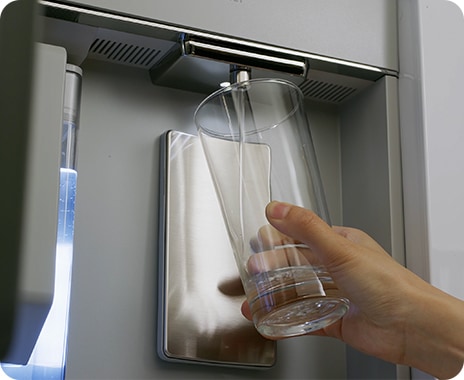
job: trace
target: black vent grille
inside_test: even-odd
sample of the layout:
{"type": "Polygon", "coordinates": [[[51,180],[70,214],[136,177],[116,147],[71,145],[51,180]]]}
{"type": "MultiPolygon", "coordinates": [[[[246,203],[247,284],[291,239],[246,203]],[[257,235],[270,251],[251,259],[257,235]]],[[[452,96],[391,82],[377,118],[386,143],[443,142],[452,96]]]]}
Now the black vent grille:
{"type": "Polygon", "coordinates": [[[103,39],[97,38],[92,44],[89,50],[89,55],[93,58],[108,60],[118,63],[145,68],[149,68],[152,67],[157,57],[161,51],[153,48],[126,43],[116,41],[107,39],[103,39]]]}
{"type": "Polygon", "coordinates": [[[315,80],[309,80],[301,84],[300,88],[305,96],[306,97],[312,98],[323,101],[333,103],[341,103],[356,92],[358,89],[351,87],[333,83],[326,82],[315,80]]]}

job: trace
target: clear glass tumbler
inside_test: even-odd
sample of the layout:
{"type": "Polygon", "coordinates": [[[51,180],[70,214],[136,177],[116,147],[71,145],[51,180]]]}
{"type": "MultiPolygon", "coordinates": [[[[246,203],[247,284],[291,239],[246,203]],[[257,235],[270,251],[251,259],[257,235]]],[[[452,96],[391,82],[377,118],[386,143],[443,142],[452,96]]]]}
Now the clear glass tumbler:
{"type": "Polygon", "coordinates": [[[276,79],[257,79],[231,85],[217,91],[206,98],[197,108],[194,118],[216,190],[241,279],[257,330],[264,336],[273,339],[301,335],[323,328],[341,318],[349,308],[349,301],[342,296],[330,276],[308,247],[280,233],[269,224],[265,215],[265,207],[272,199],[289,202],[312,210],[330,224],[329,217],[307,118],[303,106],[303,96],[299,88],[290,82],[276,79]]]}

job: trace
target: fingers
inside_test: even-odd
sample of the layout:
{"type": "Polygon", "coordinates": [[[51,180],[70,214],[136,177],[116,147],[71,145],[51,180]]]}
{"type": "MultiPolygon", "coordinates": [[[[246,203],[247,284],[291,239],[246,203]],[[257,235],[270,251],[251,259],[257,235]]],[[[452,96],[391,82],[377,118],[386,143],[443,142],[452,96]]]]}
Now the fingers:
{"type": "Polygon", "coordinates": [[[252,248],[254,252],[260,252],[273,249],[276,247],[282,246],[290,244],[298,244],[302,243],[288,236],[283,234],[276,229],[270,225],[265,225],[260,228],[256,236],[250,243],[252,248]]]}
{"type": "Polygon", "coordinates": [[[347,230],[341,230],[335,231],[314,213],[303,208],[284,203],[274,201],[269,204],[266,209],[266,214],[269,221],[278,231],[306,244],[319,258],[323,265],[329,269],[342,263],[349,259],[352,254],[356,251],[351,241],[341,235],[347,230]]]}
{"type": "Polygon", "coordinates": [[[241,306],[241,312],[245,318],[246,318],[251,321],[252,319],[252,315],[250,307],[247,301],[244,301],[241,306]]]}
{"type": "Polygon", "coordinates": [[[309,249],[297,247],[287,247],[283,248],[261,252],[252,255],[247,262],[247,268],[249,273],[253,275],[254,274],[270,271],[281,268],[293,266],[314,265],[314,263],[310,261],[311,253],[309,249]]]}

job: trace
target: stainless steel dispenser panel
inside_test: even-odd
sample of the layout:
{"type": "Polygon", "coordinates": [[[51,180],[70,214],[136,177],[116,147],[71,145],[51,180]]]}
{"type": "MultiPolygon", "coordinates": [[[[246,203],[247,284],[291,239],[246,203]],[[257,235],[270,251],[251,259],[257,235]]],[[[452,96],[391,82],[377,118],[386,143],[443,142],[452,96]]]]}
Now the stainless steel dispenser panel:
{"type": "Polygon", "coordinates": [[[162,182],[160,192],[160,275],[158,352],[161,358],[170,361],[184,360],[193,362],[235,366],[270,367],[275,361],[275,342],[263,338],[256,331],[252,323],[246,320],[240,313],[240,305],[245,298],[212,182],[198,137],[175,131],[165,133],[161,143],[161,160],[162,182]]]}

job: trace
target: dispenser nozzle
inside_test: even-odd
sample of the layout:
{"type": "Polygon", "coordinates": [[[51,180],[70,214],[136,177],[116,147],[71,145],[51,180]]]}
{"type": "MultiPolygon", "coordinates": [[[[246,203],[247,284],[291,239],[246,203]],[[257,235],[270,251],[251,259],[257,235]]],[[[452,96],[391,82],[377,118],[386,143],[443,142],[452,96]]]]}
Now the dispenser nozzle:
{"type": "Polygon", "coordinates": [[[237,65],[231,65],[230,68],[230,83],[238,83],[250,80],[251,78],[251,68],[249,67],[237,65]]]}

